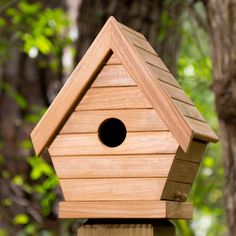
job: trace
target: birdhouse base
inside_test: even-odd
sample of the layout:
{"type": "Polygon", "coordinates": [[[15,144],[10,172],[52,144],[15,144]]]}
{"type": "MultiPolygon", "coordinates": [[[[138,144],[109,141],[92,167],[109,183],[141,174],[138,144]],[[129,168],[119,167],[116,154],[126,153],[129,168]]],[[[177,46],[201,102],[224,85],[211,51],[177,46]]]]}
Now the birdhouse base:
{"type": "Polygon", "coordinates": [[[162,201],[148,201],[104,201],[70,202],[59,202],[59,218],[77,218],[81,219],[92,218],[129,218],[136,219],[134,218],[158,219],[162,218],[175,219],[192,219],[193,209],[192,204],[184,202],[162,201]]]}

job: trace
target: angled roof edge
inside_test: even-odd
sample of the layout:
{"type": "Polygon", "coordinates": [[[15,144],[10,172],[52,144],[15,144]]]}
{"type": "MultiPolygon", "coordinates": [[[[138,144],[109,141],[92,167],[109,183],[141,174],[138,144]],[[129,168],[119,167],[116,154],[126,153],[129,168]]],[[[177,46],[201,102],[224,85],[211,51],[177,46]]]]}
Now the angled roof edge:
{"type": "MultiPolygon", "coordinates": [[[[194,136],[194,130],[188,123],[179,109],[175,105],[170,96],[162,87],[152,71],[146,64],[143,58],[138,53],[130,41],[122,31],[121,26],[126,27],[117,22],[114,17],[110,17],[86,53],[48,109],[31,134],[33,144],[36,154],[40,155],[44,150],[50,144],[57,132],[71,113],[76,104],[83,96],[85,91],[96,72],[99,70],[103,62],[112,51],[117,55],[128,72],[135,81],[153,107],[160,115],[183,150],[187,152],[194,136]]],[[[130,29],[141,37],[145,39],[144,35],[130,29]]]]}
{"type": "Polygon", "coordinates": [[[31,133],[31,137],[34,148],[37,155],[41,155],[45,148],[49,145],[57,131],[61,126],[66,118],[73,108],[75,104],[81,96],[96,72],[98,71],[103,62],[107,57],[110,53],[110,25],[112,19],[110,18],[106,23],[89,48],[83,57],[80,62],[72,73],[46,112],[31,133]]]}

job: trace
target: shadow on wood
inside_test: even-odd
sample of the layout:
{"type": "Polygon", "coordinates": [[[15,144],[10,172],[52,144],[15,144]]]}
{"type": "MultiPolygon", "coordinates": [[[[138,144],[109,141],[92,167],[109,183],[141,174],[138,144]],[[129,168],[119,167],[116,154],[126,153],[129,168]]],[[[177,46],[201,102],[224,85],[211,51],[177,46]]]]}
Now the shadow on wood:
{"type": "Polygon", "coordinates": [[[139,219],[139,220],[135,219],[127,220],[128,219],[123,220],[119,219],[90,219],[83,225],[78,229],[78,236],[176,236],[174,225],[169,221],[165,219],[151,220],[150,219],[146,220],[139,219]]]}

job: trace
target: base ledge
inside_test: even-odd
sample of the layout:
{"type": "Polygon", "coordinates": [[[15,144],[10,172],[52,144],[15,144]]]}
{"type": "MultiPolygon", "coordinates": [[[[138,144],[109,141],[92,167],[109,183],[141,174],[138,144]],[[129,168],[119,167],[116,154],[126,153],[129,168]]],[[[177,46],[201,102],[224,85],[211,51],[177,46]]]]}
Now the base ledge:
{"type": "Polygon", "coordinates": [[[81,219],[94,218],[120,218],[129,219],[133,218],[146,219],[162,219],[166,218],[171,219],[191,219],[193,214],[193,208],[192,204],[184,202],[164,201],[148,201],[96,201],[62,202],[59,203],[59,218],[77,218],[81,219]]]}

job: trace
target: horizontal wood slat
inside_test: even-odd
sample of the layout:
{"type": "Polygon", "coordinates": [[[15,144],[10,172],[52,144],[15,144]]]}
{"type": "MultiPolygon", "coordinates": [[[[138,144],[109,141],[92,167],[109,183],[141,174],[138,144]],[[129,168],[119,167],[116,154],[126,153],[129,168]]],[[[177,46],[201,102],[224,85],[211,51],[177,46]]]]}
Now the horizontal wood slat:
{"type": "Polygon", "coordinates": [[[190,117],[185,117],[187,121],[190,126],[194,131],[194,137],[205,141],[208,142],[216,142],[218,141],[218,137],[217,136],[207,123],[202,122],[194,119],[188,118],[190,117]]]}
{"type": "Polygon", "coordinates": [[[62,190],[64,196],[66,201],[84,201],[121,200],[160,200],[161,194],[163,190],[166,180],[166,178],[120,178],[115,179],[59,179],[62,190]]]}
{"type": "Polygon", "coordinates": [[[193,208],[191,204],[189,203],[169,202],[165,201],[102,201],[95,201],[91,202],[86,201],[82,202],[59,202],[59,218],[149,218],[153,219],[162,218],[169,218],[176,219],[174,218],[188,219],[192,219],[193,208]]]}
{"type": "Polygon", "coordinates": [[[189,195],[191,188],[192,185],[190,184],[180,183],[167,180],[164,190],[161,197],[162,200],[173,200],[177,201],[180,200],[176,198],[177,192],[183,193],[189,196],[189,195]]]}
{"type": "Polygon", "coordinates": [[[196,163],[180,160],[174,160],[170,173],[168,177],[168,180],[178,182],[192,184],[196,176],[198,171],[199,165],[200,164],[196,163]]]}
{"type": "Polygon", "coordinates": [[[178,88],[169,84],[165,83],[161,81],[160,80],[161,85],[167,92],[170,97],[174,98],[189,104],[193,105],[192,101],[190,99],[181,88],[178,88]]]}
{"type": "Polygon", "coordinates": [[[180,87],[179,83],[177,81],[171,73],[157,67],[153,65],[149,64],[147,64],[147,65],[155,75],[157,78],[157,79],[166,83],[168,83],[176,87],[177,87],[181,88],[180,87]]]}
{"type": "Polygon", "coordinates": [[[186,116],[199,120],[204,121],[202,122],[206,122],[205,120],[195,106],[187,104],[178,100],[173,100],[173,101],[181,112],[186,116]]]}
{"type": "Polygon", "coordinates": [[[145,50],[156,55],[157,55],[157,54],[150,44],[149,43],[148,41],[134,34],[129,32],[130,31],[123,31],[125,35],[130,41],[130,42],[136,46],[145,50]]]}
{"type": "Polygon", "coordinates": [[[141,56],[144,60],[147,63],[151,64],[168,72],[169,72],[169,70],[161,59],[161,58],[156,55],[155,55],[144,50],[135,46],[136,49],[141,56]]]}
{"type": "Polygon", "coordinates": [[[95,79],[95,80],[91,86],[92,87],[100,87],[119,86],[132,86],[136,85],[136,84],[129,75],[123,65],[107,65],[109,66],[104,66],[102,70],[100,72],[95,79]]]}
{"type": "Polygon", "coordinates": [[[121,62],[117,56],[117,54],[116,56],[113,52],[112,54],[107,61],[104,62],[104,65],[117,65],[121,64],[121,62]]]}
{"type": "Polygon", "coordinates": [[[196,141],[193,141],[188,152],[189,153],[185,153],[179,146],[178,152],[177,150],[176,158],[182,160],[189,161],[193,162],[200,163],[205,152],[205,151],[207,144],[207,143],[200,142],[196,141]]]}
{"type": "Polygon", "coordinates": [[[89,89],[80,103],[77,107],[76,110],[80,110],[111,109],[118,109],[122,108],[126,109],[131,108],[151,108],[151,106],[138,87],[108,87],[106,88],[93,88],[89,89]]]}
{"type": "Polygon", "coordinates": [[[171,153],[175,153],[179,145],[178,144],[170,132],[137,132],[133,133],[127,133],[126,138],[122,144],[114,148],[108,147],[101,143],[99,139],[97,134],[84,134],[58,135],[54,141],[49,148],[49,152],[51,156],[79,155],[109,155],[138,154],[152,154],[171,153]]]}
{"type": "Polygon", "coordinates": [[[97,132],[100,125],[103,121],[109,118],[117,118],[121,120],[124,124],[128,132],[133,131],[167,131],[168,129],[157,113],[154,109],[128,109],[126,110],[107,110],[85,111],[81,111],[72,113],[72,114],[60,132],[61,134],[66,133],[76,133],[97,132]]]}
{"type": "Polygon", "coordinates": [[[67,156],[63,157],[51,157],[54,166],[57,174],[57,178],[110,178],[133,177],[167,177],[169,172],[175,155],[174,154],[170,155],[139,155],[131,156],[133,155],[125,156],[75,156],[71,157],[67,156]]]}

